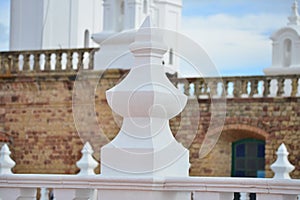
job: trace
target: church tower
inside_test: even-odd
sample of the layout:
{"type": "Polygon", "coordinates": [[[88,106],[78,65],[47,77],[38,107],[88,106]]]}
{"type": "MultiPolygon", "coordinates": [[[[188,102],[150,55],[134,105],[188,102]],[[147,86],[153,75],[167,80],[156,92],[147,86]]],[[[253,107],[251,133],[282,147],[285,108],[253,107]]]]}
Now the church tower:
{"type": "Polygon", "coordinates": [[[10,50],[31,50],[59,48],[77,48],[88,47],[91,42],[90,38],[90,34],[102,30],[102,0],[11,0],[10,45],[10,50]]]}
{"type": "MultiPolygon", "coordinates": [[[[112,55],[116,55],[125,51],[129,52],[128,45],[134,42],[134,32],[126,34],[122,37],[116,39],[115,41],[103,43],[105,40],[115,35],[139,28],[139,27],[147,16],[150,16],[153,26],[174,31],[179,31],[181,22],[182,0],[104,0],[103,7],[103,31],[99,33],[93,34],[92,38],[97,43],[101,45],[101,59],[98,52],[95,57],[95,67],[99,69],[106,67],[104,59],[105,59],[112,55]]],[[[177,71],[176,66],[178,66],[178,61],[173,55],[172,47],[169,47],[168,52],[164,58],[165,67],[169,68],[168,72],[173,73],[177,71]]],[[[132,65],[133,59],[131,55],[127,55],[119,63],[115,62],[112,68],[125,68],[132,65]]]]}
{"type": "Polygon", "coordinates": [[[291,74],[300,74],[300,17],[298,11],[298,4],[296,0],[293,4],[292,9],[291,16],[288,17],[289,22],[288,22],[287,26],[282,28],[276,32],[271,36],[273,43],[272,66],[264,69],[264,73],[267,75],[291,74]]]}

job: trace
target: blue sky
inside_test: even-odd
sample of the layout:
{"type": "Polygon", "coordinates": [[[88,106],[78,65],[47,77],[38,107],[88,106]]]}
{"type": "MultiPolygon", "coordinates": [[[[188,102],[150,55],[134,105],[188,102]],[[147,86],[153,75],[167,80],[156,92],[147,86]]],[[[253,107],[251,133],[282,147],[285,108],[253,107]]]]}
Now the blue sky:
{"type": "MultiPolygon", "coordinates": [[[[263,68],[271,66],[271,42],[269,38],[272,33],[287,24],[287,18],[290,13],[291,7],[294,0],[183,0],[183,5],[182,32],[200,44],[207,52],[223,76],[224,75],[251,75],[262,74],[263,68]]],[[[0,0],[0,50],[8,50],[9,20],[9,0],[0,0]]]]}

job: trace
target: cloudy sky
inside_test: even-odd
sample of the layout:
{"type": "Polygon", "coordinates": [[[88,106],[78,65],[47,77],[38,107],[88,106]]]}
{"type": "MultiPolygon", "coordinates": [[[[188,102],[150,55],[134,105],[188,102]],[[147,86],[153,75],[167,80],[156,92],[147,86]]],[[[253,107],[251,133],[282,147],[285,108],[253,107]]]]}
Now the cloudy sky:
{"type": "Polygon", "coordinates": [[[183,0],[184,4],[182,24],[183,32],[199,43],[207,52],[223,76],[224,75],[246,75],[263,74],[262,69],[271,65],[271,57],[272,51],[271,42],[269,38],[272,33],[287,24],[287,16],[289,16],[291,11],[291,6],[294,0],[183,0]]]}
{"type": "MultiPolygon", "coordinates": [[[[294,0],[183,0],[183,7],[182,32],[200,44],[207,52],[223,76],[224,75],[249,75],[262,74],[262,69],[271,65],[271,42],[269,38],[272,32],[286,25],[287,21],[287,16],[290,14],[291,6],[294,0]]],[[[9,18],[9,0],[0,0],[0,50],[8,50],[9,18]]]]}

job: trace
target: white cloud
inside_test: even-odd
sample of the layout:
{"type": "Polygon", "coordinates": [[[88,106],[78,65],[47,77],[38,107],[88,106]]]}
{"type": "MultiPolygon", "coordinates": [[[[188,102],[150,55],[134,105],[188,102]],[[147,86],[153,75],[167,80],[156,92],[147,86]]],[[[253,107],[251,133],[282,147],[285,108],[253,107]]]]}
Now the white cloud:
{"type": "Polygon", "coordinates": [[[251,73],[251,70],[245,69],[251,66],[253,73],[262,72],[263,68],[268,67],[271,63],[271,42],[269,38],[272,32],[280,28],[286,24],[286,16],[269,14],[253,15],[248,15],[241,17],[221,14],[203,17],[201,16],[191,17],[191,16],[183,18],[183,24],[182,31],[201,45],[208,53],[222,73],[232,72],[241,73],[251,73]]]}

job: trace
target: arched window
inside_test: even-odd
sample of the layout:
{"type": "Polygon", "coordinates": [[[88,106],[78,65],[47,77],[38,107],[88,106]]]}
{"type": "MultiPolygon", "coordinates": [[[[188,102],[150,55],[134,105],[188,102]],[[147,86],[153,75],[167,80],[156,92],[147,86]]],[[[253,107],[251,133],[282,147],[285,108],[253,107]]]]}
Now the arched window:
{"type": "Polygon", "coordinates": [[[144,14],[148,14],[148,2],[149,1],[145,0],[143,2],[143,12],[144,14]]]}
{"type": "Polygon", "coordinates": [[[237,141],[232,144],[232,176],[237,177],[264,177],[265,163],[265,143],[263,140],[249,139],[244,139],[237,141]]]}
{"type": "Polygon", "coordinates": [[[89,46],[90,35],[89,30],[86,29],[84,33],[84,48],[88,48],[89,46]]]}
{"type": "Polygon", "coordinates": [[[117,31],[122,31],[124,27],[124,19],[125,9],[125,5],[124,0],[122,0],[121,2],[120,0],[119,9],[119,14],[117,18],[118,22],[117,20],[117,28],[116,26],[117,31]]]}
{"type": "Polygon", "coordinates": [[[122,0],[120,6],[120,14],[123,15],[124,15],[125,11],[125,9],[124,0],[122,0]]]}
{"type": "Polygon", "coordinates": [[[286,39],[284,42],[283,53],[283,66],[285,67],[289,67],[291,65],[292,53],[292,41],[290,39],[286,39]]]}
{"type": "Polygon", "coordinates": [[[174,57],[173,59],[174,55],[173,54],[173,49],[171,48],[169,52],[169,65],[173,65],[174,62],[173,61],[174,57]]]}

